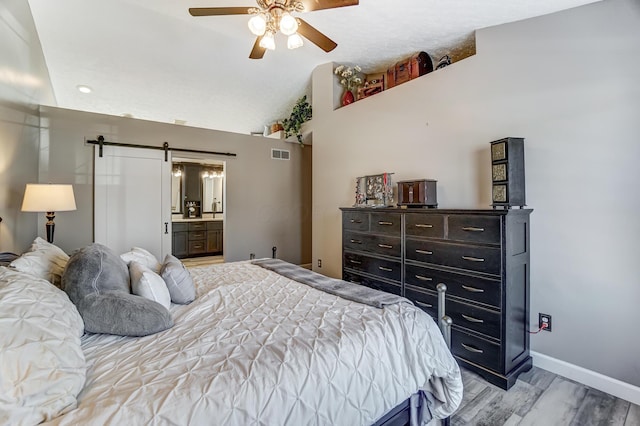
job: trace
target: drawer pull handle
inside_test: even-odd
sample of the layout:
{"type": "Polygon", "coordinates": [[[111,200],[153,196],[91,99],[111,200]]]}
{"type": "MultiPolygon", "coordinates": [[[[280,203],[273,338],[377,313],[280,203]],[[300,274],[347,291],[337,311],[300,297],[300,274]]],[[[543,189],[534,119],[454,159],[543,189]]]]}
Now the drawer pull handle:
{"type": "Polygon", "coordinates": [[[432,281],[433,279],[429,277],[425,277],[420,275],[415,275],[415,276],[418,280],[425,281],[432,281]]]}
{"type": "Polygon", "coordinates": [[[392,268],[382,267],[384,266],[379,266],[378,269],[384,271],[388,272],[392,272],[393,270],[392,268]]]}
{"type": "Polygon", "coordinates": [[[380,225],[389,226],[393,225],[393,222],[383,221],[379,221],[378,224],[380,225]]]}
{"type": "Polygon", "coordinates": [[[363,262],[359,261],[350,259],[349,261],[350,263],[359,265],[363,262]]]}
{"type": "Polygon", "coordinates": [[[470,292],[479,293],[481,293],[485,291],[482,289],[477,288],[464,285],[462,285],[462,288],[470,292]]]}
{"type": "Polygon", "coordinates": [[[461,343],[461,344],[464,348],[465,349],[471,352],[478,353],[483,353],[483,350],[476,348],[470,345],[464,344],[466,343],[461,343]]]}
{"type": "Polygon", "coordinates": [[[392,249],[393,247],[392,245],[384,244],[378,244],[378,247],[388,249],[392,249]]]}
{"type": "Polygon", "coordinates": [[[350,280],[351,283],[357,284],[361,284],[361,281],[350,280]]]}
{"type": "Polygon", "coordinates": [[[358,219],[351,219],[350,221],[351,223],[355,223],[359,224],[362,223],[362,220],[358,219]]]}
{"type": "Polygon", "coordinates": [[[415,302],[418,306],[428,308],[433,308],[433,305],[431,304],[424,303],[416,300],[415,302]]]}
{"type": "Polygon", "coordinates": [[[415,224],[415,227],[420,228],[433,228],[433,225],[429,224],[415,224]]]}
{"type": "Polygon", "coordinates": [[[484,258],[480,258],[469,256],[462,256],[462,259],[474,262],[484,262],[485,260],[484,258]]]}
{"type": "Polygon", "coordinates": [[[464,315],[466,314],[461,314],[463,318],[470,322],[477,323],[484,323],[484,320],[475,318],[470,316],[464,315]]]}
{"type": "Polygon", "coordinates": [[[476,232],[482,232],[486,229],[482,228],[476,227],[464,227],[461,229],[465,231],[476,232]]]}
{"type": "Polygon", "coordinates": [[[422,254],[431,255],[434,253],[431,251],[416,249],[416,253],[422,254]]]}
{"type": "Polygon", "coordinates": [[[354,244],[362,244],[362,241],[360,240],[351,239],[350,242],[354,244]]]}

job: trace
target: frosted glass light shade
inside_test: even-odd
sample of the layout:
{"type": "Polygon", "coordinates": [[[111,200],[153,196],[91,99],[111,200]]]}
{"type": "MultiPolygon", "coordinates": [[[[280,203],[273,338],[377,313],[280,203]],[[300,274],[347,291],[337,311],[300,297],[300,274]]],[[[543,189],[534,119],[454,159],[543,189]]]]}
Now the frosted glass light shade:
{"type": "Polygon", "coordinates": [[[250,30],[253,34],[257,36],[261,36],[265,33],[266,29],[266,21],[265,17],[261,14],[252,17],[248,22],[248,26],[250,30]]]}
{"type": "Polygon", "coordinates": [[[76,210],[76,206],[72,184],[27,184],[26,186],[21,210],[27,212],[50,212],[69,211],[76,210]]]}
{"type": "Polygon", "coordinates": [[[296,19],[287,12],[282,14],[280,21],[280,30],[283,34],[287,35],[291,35],[297,32],[298,26],[296,19]]]}
{"type": "Polygon", "coordinates": [[[296,33],[294,33],[288,37],[287,43],[287,47],[290,49],[295,49],[300,47],[303,45],[303,41],[300,35],[296,33]]]}
{"type": "Polygon", "coordinates": [[[275,42],[274,35],[271,31],[267,31],[262,38],[259,44],[262,47],[269,50],[275,50],[275,42]]]}

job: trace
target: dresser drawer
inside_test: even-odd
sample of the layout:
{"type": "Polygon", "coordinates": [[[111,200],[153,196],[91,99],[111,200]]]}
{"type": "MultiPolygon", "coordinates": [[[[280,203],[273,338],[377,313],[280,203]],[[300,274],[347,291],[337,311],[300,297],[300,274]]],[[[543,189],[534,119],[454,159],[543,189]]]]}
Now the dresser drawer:
{"type": "Polygon", "coordinates": [[[404,297],[411,301],[434,318],[434,320],[437,320],[437,294],[432,292],[427,291],[421,288],[405,284],[405,293],[404,297]]]}
{"type": "Polygon", "coordinates": [[[407,213],[405,217],[405,234],[408,236],[415,236],[435,238],[444,238],[444,230],[445,216],[438,214],[411,214],[407,213]]]}
{"type": "Polygon", "coordinates": [[[447,299],[446,304],[446,314],[453,319],[453,323],[457,326],[472,330],[496,339],[500,339],[501,321],[499,312],[493,311],[461,302],[451,299],[447,299]]]}
{"type": "Polygon", "coordinates": [[[439,265],[443,265],[453,267],[490,274],[499,275],[501,268],[501,250],[498,248],[479,246],[455,244],[440,242],[407,239],[405,256],[407,259],[439,265]]]}
{"type": "Polygon", "coordinates": [[[432,291],[437,291],[437,284],[442,283],[447,286],[447,295],[452,295],[475,302],[484,304],[499,308],[501,304],[501,281],[443,271],[429,267],[405,264],[405,283],[428,289],[432,291]]]}
{"type": "Polygon", "coordinates": [[[371,213],[370,218],[370,228],[371,232],[401,236],[401,220],[402,216],[400,214],[388,213],[371,213]]]}
{"type": "Polygon", "coordinates": [[[352,211],[344,211],[343,214],[343,229],[346,230],[369,231],[369,213],[361,211],[356,212],[352,211]]]}
{"type": "Polygon", "coordinates": [[[206,229],[209,230],[222,230],[223,228],[223,221],[209,221],[207,222],[206,223],[206,229]]]}
{"type": "Polygon", "coordinates": [[[190,222],[189,221],[188,226],[189,231],[203,231],[207,229],[207,225],[206,222],[190,222]]]}
{"type": "Polygon", "coordinates": [[[190,241],[195,240],[202,240],[206,239],[206,231],[190,231],[188,234],[188,238],[190,241]]]}
{"type": "Polygon", "coordinates": [[[501,220],[499,216],[460,215],[451,215],[448,219],[448,238],[453,240],[494,244],[500,244],[501,240],[500,223],[501,220]]]}
{"type": "Polygon", "coordinates": [[[205,253],[206,251],[206,241],[204,240],[198,240],[194,241],[189,241],[189,248],[188,250],[189,254],[198,254],[205,253]]]}
{"type": "Polygon", "coordinates": [[[401,281],[401,262],[385,260],[352,253],[345,253],[344,258],[344,267],[349,268],[379,276],[385,278],[397,281],[401,281]]]}
{"type": "Polygon", "coordinates": [[[345,272],[343,276],[343,280],[357,284],[363,285],[374,289],[398,295],[401,295],[401,290],[402,288],[400,284],[390,283],[384,281],[378,280],[353,273],[345,272]]]}
{"type": "Polygon", "coordinates": [[[172,222],[172,231],[175,232],[179,232],[188,231],[188,223],[182,222],[172,222]]]}
{"type": "Polygon", "coordinates": [[[343,246],[345,250],[352,250],[370,252],[400,258],[401,256],[401,239],[398,237],[373,235],[367,234],[348,232],[343,232],[343,246]]]}
{"type": "Polygon", "coordinates": [[[468,334],[456,328],[452,328],[452,345],[451,349],[453,354],[471,362],[478,364],[495,371],[500,371],[501,367],[500,345],[479,337],[468,334]]]}

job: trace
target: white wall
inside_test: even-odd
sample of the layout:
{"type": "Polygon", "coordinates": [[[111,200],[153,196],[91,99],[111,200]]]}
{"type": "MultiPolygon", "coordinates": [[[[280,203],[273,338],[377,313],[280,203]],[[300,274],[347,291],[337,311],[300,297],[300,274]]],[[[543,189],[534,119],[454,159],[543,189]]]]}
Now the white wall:
{"type": "MultiPolygon", "coordinates": [[[[84,140],[94,140],[102,134],[106,141],[156,146],[161,146],[166,140],[172,148],[177,148],[236,153],[238,157],[213,157],[226,161],[226,184],[224,254],[226,262],[247,259],[252,252],[258,257],[271,257],[272,245],[278,248],[277,257],[295,263],[309,263],[309,242],[304,236],[306,232],[303,225],[309,223],[310,213],[303,205],[305,173],[311,173],[299,145],[273,139],[90,113],[42,106],[41,110],[42,130],[41,138],[40,181],[71,182],[74,186],[78,210],[73,212],[60,212],[56,218],[56,244],[68,251],[90,243],[93,237],[93,145],[85,144],[84,140]],[[291,161],[271,160],[271,148],[288,149],[291,154],[291,161]],[[307,253],[307,258],[300,257],[302,252],[307,253]]],[[[178,152],[179,157],[189,156],[178,152]]]]}
{"type": "Polygon", "coordinates": [[[640,4],[634,0],[608,0],[564,12],[477,31],[477,55],[334,112],[332,63],[321,66],[314,71],[313,246],[313,265],[322,258],[323,268],[314,269],[332,276],[341,276],[341,219],[339,207],[353,205],[355,176],[395,171],[394,180],[427,178],[438,179],[438,201],[441,208],[488,208],[490,204],[490,173],[489,142],[507,136],[525,137],[527,205],[534,210],[531,219],[531,324],[536,326],[538,311],[553,315],[553,331],[532,335],[532,350],[640,386],[640,341],[636,327],[640,324],[640,275],[635,264],[638,254],[640,195],[638,184],[640,177],[640,4]]]}
{"type": "Polygon", "coordinates": [[[36,182],[38,178],[39,122],[38,104],[44,102],[55,105],[50,82],[34,23],[26,0],[3,0],[0,4],[0,216],[3,220],[0,224],[0,251],[23,252],[33,239],[37,225],[37,217],[35,213],[21,213],[20,209],[25,183],[36,182]]]}

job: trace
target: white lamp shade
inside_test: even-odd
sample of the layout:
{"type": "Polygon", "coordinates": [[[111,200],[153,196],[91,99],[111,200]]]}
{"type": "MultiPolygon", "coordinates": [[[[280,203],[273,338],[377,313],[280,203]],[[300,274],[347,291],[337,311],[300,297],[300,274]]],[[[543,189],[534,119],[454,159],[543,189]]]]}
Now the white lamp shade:
{"type": "Polygon", "coordinates": [[[72,184],[27,184],[25,190],[22,206],[21,210],[27,212],[50,212],[69,211],[76,210],[76,206],[72,184]]]}
{"type": "Polygon", "coordinates": [[[287,43],[288,49],[295,49],[300,47],[303,45],[303,41],[301,36],[299,34],[295,33],[288,37],[287,43]]]}
{"type": "Polygon", "coordinates": [[[298,29],[298,24],[295,18],[287,12],[282,14],[280,22],[280,30],[283,34],[287,35],[291,35],[295,33],[298,29]]]}
{"type": "Polygon", "coordinates": [[[265,17],[261,14],[252,17],[248,22],[248,26],[251,32],[255,35],[260,36],[264,34],[266,30],[266,22],[265,17]]]}
{"type": "Polygon", "coordinates": [[[271,31],[267,31],[260,41],[259,45],[264,48],[270,50],[274,50],[275,48],[275,42],[274,35],[271,31]]]}

